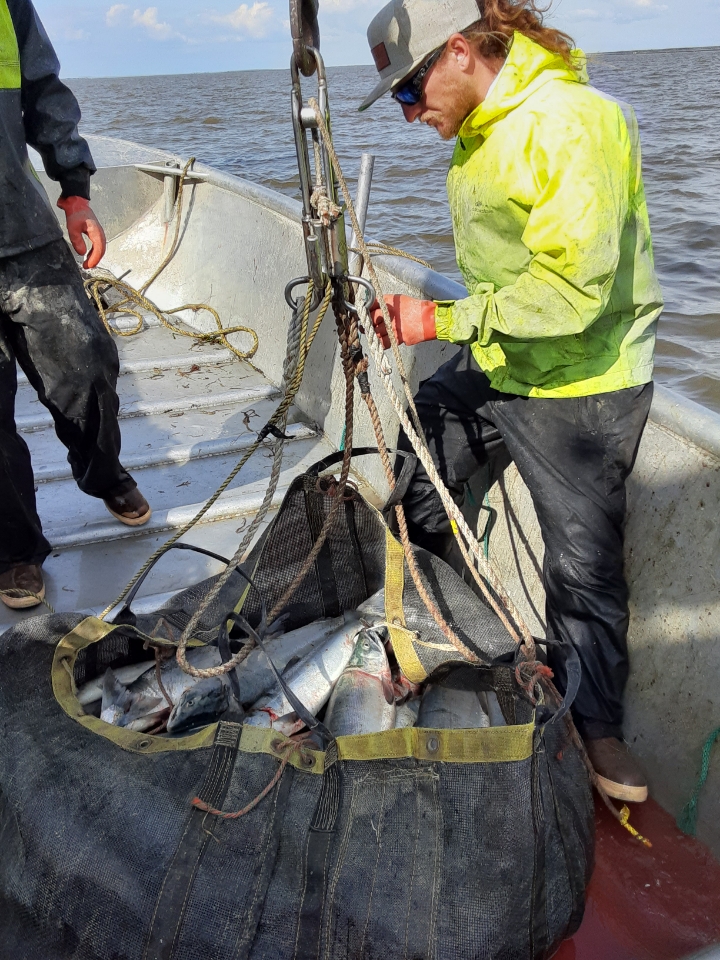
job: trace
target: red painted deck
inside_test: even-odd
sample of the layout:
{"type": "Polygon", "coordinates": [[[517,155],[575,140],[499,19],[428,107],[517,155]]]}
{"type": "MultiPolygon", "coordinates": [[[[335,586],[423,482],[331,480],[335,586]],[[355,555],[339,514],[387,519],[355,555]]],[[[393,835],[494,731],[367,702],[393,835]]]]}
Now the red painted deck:
{"type": "Polygon", "coordinates": [[[720,865],[703,845],[681,833],[670,816],[651,800],[643,804],[631,806],[631,824],[654,844],[651,850],[632,839],[601,804],[597,805],[596,867],[590,884],[588,904],[582,926],[573,939],[564,943],[555,956],[555,960],[679,960],[711,945],[720,944],[720,865]]]}

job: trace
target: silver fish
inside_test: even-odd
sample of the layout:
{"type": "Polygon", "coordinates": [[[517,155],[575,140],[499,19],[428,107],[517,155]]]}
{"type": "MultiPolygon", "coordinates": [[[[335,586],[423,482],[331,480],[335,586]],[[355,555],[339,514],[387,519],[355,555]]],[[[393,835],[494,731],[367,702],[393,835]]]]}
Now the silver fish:
{"type": "MultiPolygon", "coordinates": [[[[114,673],[118,681],[127,686],[132,683],[149,670],[153,668],[155,664],[154,659],[114,669],[114,673]]],[[[104,673],[92,680],[87,682],[78,689],[77,698],[81,705],[86,706],[102,699],[103,691],[104,673]]]]}
{"type": "MultiPolygon", "coordinates": [[[[281,673],[292,659],[296,657],[301,659],[321,644],[333,633],[344,626],[346,617],[339,617],[320,620],[268,640],[264,644],[274,664],[281,673]]],[[[257,646],[240,665],[237,672],[240,688],[240,701],[245,704],[253,704],[276,684],[276,679],[265,653],[257,646]]]]}
{"type": "MultiPolygon", "coordinates": [[[[283,678],[305,707],[315,716],[328,700],[335,684],[350,660],[353,650],[355,638],[360,628],[360,622],[352,615],[348,615],[346,624],[327,638],[324,642],[287,671],[283,678]]],[[[249,725],[272,727],[287,736],[299,731],[305,725],[296,715],[280,686],[276,685],[273,689],[254,704],[245,722],[249,725]]]]}
{"type": "Polygon", "coordinates": [[[403,704],[397,705],[396,710],[395,727],[396,729],[415,726],[417,721],[420,704],[420,699],[418,699],[408,701],[403,704]]]}
{"type": "Polygon", "coordinates": [[[379,631],[368,628],[358,633],[350,661],[337,682],[330,698],[324,722],[334,736],[354,735],[380,732],[394,727],[396,710],[390,670],[382,636],[379,631]]]}
{"type": "Polygon", "coordinates": [[[227,710],[229,702],[229,684],[224,678],[214,677],[200,680],[182,694],[174,706],[167,722],[167,732],[175,735],[195,727],[213,722],[227,710]]]}
{"type": "Polygon", "coordinates": [[[490,725],[494,727],[507,725],[498,700],[496,692],[487,692],[486,697],[490,725]]]}
{"type": "Polygon", "coordinates": [[[373,623],[385,620],[385,593],[384,588],[372,595],[367,599],[357,608],[357,612],[360,617],[373,623]]]}
{"type": "Polygon", "coordinates": [[[489,726],[489,719],[477,692],[452,689],[439,684],[429,684],[422,697],[416,726],[437,729],[469,729],[489,726]]]}
{"type": "Polygon", "coordinates": [[[158,714],[158,708],[162,709],[164,701],[160,698],[145,696],[138,697],[130,692],[129,688],[120,682],[112,669],[108,668],[103,679],[103,685],[102,704],[100,718],[104,722],[140,731],[148,729],[156,724],[157,720],[154,714],[158,714]],[[148,721],[148,725],[144,726],[144,721],[148,721]]]}
{"type": "MultiPolygon", "coordinates": [[[[184,672],[179,665],[175,656],[161,663],[160,672],[163,685],[168,695],[174,704],[178,701],[183,692],[197,683],[199,679],[184,672]]],[[[207,669],[218,665],[223,661],[217,647],[209,645],[205,646],[188,648],[186,652],[187,662],[197,669],[207,669]]],[[[129,690],[135,696],[159,697],[164,701],[165,697],[158,683],[156,672],[153,670],[131,684],[129,690]]]]}

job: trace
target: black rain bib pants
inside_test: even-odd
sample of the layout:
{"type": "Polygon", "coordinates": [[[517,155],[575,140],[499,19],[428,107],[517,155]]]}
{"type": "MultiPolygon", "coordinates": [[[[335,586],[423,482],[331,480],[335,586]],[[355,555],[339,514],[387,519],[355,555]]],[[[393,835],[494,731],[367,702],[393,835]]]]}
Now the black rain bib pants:
{"type": "MultiPolygon", "coordinates": [[[[466,346],[421,386],[415,400],[429,449],[444,481],[458,504],[463,502],[466,482],[480,469],[486,468],[489,488],[513,460],[532,496],[545,546],[543,578],[546,595],[546,620],[549,639],[574,645],[582,663],[583,677],[573,710],[581,735],[589,739],[622,735],[623,695],[627,679],[628,590],[623,571],[623,530],[626,511],[626,481],[632,470],[652,399],[653,383],[608,393],[576,398],[530,398],[497,392],[479,367],[466,346]]],[[[464,566],[441,501],[420,463],[403,501],[412,541],[442,557],[460,572],[464,566]]],[[[562,665],[548,646],[548,656],[560,689],[565,688],[562,665]]],[[[407,438],[401,434],[399,449],[412,450],[407,438]]]]}
{"type": "Polygon", "coordinates": [[[73,475],[83,493],[98,497],[127,492],[137,485],[119,463],[120,435],[116,386],[119,366],[117,348],[87,296],[79,271],[65,240],[57,240],[26,253],[0,259],[0,573],[22,563],[42,563],[52,549],[43,534],[36,508],[33,472],[27,443],[17,431],[14,412],[17,383],[16,360],[42,403],[52,414],[57,435],[66,447],[73,475]]]}

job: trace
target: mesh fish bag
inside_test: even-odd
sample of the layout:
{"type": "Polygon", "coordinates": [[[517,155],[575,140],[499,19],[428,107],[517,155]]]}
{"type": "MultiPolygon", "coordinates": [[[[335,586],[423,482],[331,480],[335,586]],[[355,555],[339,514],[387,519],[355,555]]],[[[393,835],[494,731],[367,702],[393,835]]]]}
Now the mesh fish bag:
{"type": "MultiPolygon", "coordinates": [[[[324,748],[287,740],[274,731],[224,720],[175,739],[133,732],[85,714],[76,697],[76,686],[114,668],[146,658],[145,641],[171,645],[215,581],[210,580],[180,594],[157,613],[116,625],[80,615],[53,615],[27,621],[0,638],[0,960],[419,960],[532,960],[549,956],[580,924],[593,852],[592,796],[586,770],[572,736],[566,701],[533,702],[515,678],[513,643],[495,616],[447,566],[419,550],[417,556],[432,594],[481,664],[462,664],[426,612],[381,514],[350,490],[317,563],[285,612],[287,629],[357,606],[382,587],[395,650],[406,672],[463,688],[496,691],[507,726],[468,730],[400,729],[327,741],[324,748]],[[207,808],[243,815],[225,819],[196,808],[194,798],[207,808]]],[[[281,597],[310,549],[338,491],[321,466],[295,479],[249,566],[269,608],[281,597]]],[[[234,608],[253,623],[260,617],[257,594],[233,578],[202,616],[202,637],[210,640],[234,608]]]]}

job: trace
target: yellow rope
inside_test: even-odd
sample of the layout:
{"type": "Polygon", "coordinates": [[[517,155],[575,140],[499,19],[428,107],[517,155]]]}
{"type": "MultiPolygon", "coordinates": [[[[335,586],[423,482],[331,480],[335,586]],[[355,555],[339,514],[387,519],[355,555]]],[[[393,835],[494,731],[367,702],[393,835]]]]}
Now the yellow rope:
{"type": "Polygon", "coordinates": [[[652,848],[652,843],[646,838],[641,835],[629,822],[630,811],[627,805],[623,805],[620,812],[619,821],[624,828],[636,839],[641,843],[648,848],[652,848]]]}

